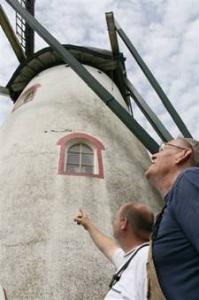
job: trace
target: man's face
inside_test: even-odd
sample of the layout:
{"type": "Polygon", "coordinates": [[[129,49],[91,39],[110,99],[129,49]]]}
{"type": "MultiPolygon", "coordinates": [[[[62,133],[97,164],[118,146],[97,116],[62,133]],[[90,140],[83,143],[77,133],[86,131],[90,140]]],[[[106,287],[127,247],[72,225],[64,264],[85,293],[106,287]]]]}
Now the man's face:
{"type": "Polygon", "coordinates": [[[154,178],[155,177],[163,178],[166,175],[176,166],[176,159],[180,152],[185,150],[187,148],[182,147],[182,146],[179,141],[180,140],[172,140],[169,142],[164,144],[164,147],[160,148],[159,152],[152,155],[152,163],[145,173],[145,175],[149,180],[154,178]]]}

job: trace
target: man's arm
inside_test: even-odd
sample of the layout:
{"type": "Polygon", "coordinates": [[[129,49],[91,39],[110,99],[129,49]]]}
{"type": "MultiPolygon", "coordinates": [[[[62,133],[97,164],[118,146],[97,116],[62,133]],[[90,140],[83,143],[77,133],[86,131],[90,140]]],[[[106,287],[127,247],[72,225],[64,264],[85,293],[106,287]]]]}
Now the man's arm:
{"type": "Polygon", "coordinates": [[[83,226],[85,230],[87,230],[90,236],[98,248],[108,259],[112,261],[112,257],[114,253],[119,247],[115,240],[114,240],[106,235],[100,231],[90,219],[87,214],[82,208],[81,210],[80,208],[79,213],[75,218],[74,220],[78,225],[82,225],[83,226]]]}
{"type": "Polygon", "coordinates": [[[5,289],[3,289],[4,293],[5,300],[8,300],[5,289]]]}

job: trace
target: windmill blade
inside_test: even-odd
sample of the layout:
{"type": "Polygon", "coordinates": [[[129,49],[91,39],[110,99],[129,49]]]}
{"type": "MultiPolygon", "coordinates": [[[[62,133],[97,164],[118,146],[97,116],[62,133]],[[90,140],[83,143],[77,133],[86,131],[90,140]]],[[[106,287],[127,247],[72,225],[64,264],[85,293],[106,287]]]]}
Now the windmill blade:
{"type": "Polygon", "coordinates": [[[9,89],[4,87],[0,86],[0,95],[7,96],[9,96],[9,89]]]}
{"type": "MultiPolygon", "coordinates": [[[[28,57],[32,56],[34,52],[34,30],[32,30],[32,29],[21,15],[17,12],[16,15],[16,28],[17,36],[19,37],[20,43],[23,48],[26,55],[28,57]]],[[[35,0],[17,0],[30,14],[34,16],[35,6],[35,0]]]]}
{"type": "Polygon", "coordinates": [[[30,26],[33,29],[61,56],[64,62],[68,64],[82,79],[101,99],[120,119],[127,127],[140,141],[151,153],[157,152],[159,148],[158,144],[140,125],[116,99],[85,69],[79,61],[57,41],[42,25],[17,2],[12,0],[5,0],[19,13],[20,13],[30,26]]]}
{"type": "Polygon", "coordinates": [[[158,95],[163,104],[171,116],[177,126],[181,132],[185,137],[192,137],[191,133],[189,131],[181,118],[173,106],[165,93],[154,76],[137,51],[134,46],[121,27],[115,19],[114,20],[115,28],[121,38],[138,64],[148,80],[158,95]]]}
{"type": "Polygon", "coordinates": [[[168,141],[173,139],[172,135],[169,132],[163,124],[147,103],[139,93],[134,86],[130,81],[128,78],[126,78],[125,83],[130,92],[131,95],[137,105],[143,113],[161,139],[164,141],[168,141]]]}
{"type": "Polygon", "coordinates": [[[0,25],[1,25],[3,30],[9,41],[20,63],[22,63],[26,58],[25,54],[14,31],[5,12],[4,11],[2,6],[0,4],[0,25]]]}

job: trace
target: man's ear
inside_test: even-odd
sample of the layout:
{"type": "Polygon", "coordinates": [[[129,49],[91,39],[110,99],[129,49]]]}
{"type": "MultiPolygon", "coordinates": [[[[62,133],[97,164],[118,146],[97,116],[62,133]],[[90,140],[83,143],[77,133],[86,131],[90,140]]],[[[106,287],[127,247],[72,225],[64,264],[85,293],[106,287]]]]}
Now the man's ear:
{"type": "Polygon", "coordinates": [[[126,217],[124,217],[121,224],[121,230],[126,230],[126,229],[128,225],[128,221],[126,217]]]}
{"type": "Polygon", "coordinates": [[[179,165],[183,163],[185,163],[190,159],[192,154],[192,150],[190,149],[185,149],[176,154],[176,164],[179,165]]]}

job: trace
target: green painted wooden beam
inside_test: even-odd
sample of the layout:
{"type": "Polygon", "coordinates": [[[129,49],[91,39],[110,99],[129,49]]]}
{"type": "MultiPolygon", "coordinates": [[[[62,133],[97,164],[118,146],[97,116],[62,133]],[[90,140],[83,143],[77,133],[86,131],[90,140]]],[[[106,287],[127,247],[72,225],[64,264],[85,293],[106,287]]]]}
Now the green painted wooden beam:
{"type": "Polygon", "coordinates": [[[119,35],[128,48],[131,53],[140,67],[150,83],[160,98],[162,102],[174,121],[177,126],[181,132],[184,136],[185,137],[192,137],[191,133],[189,131],[179,115],[175,109],[157,81],[150,70],[145,63],[125,33],[116,20],[114,18],[115,27],[119,35]]]}
{"type": "Polygon", "coordinates": [[[1,25],[3,30],[9,41],[20,63],[24,61],[26,58],[25,53],[24,53],[22,48],[14,31],[5,12],[4,11],[2,6],[0,4],[0,25],[1,25]]]}
{"type": "Polygon", "coordinates": [[[140,141],[151,153],[157,152],[159,148],[158,144],[139,124],[122,106],[83,66],[69,52],[30,14],[15,0],[6,0],[26,21],[32,29],[36,31],[62,58],[64,62],[68,64],[79,76],[103,101],[119,118],[128,128],[140,141]]]}

